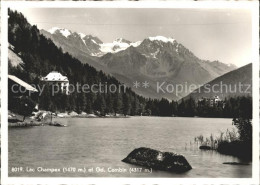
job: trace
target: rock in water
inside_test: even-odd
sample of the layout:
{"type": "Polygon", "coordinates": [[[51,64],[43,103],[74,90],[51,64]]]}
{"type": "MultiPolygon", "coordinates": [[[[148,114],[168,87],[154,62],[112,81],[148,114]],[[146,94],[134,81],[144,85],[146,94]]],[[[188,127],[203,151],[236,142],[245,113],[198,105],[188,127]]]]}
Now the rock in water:
{"type": "Polygon", "coordinates": [[[147,167],[154,168],[152,169],[167,171],[180,173],[185,172],[191,169],[193,169],[192,168],[184,156],[169,152],[161,152],[153,149],[142,147],[134,150],[124,159],[121,161],[128,163],[147,167]]]}

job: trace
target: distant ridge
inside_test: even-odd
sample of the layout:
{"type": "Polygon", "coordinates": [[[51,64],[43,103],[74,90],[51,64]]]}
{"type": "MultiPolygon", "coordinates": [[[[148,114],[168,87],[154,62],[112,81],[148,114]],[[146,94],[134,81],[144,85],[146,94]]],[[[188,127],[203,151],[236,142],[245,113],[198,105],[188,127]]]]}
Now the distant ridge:
{"type": "Polygon", "coordinates": [[[225,74],[207,83],[203,86],[195,90],[187,96],[182,99],[186,99],[190,97],[191,97],[196,100],[197,100],[203,97],[207,98],[211,98],[214,96],[218,96],[222,99],[230,97],[245,96],[252,96],[252,63],[251,63],[232,71],[225,74]],[[226,90],[226,88],[225,84],[232,88],[229,88],[231,90],[226,90]],[[239,91],[239,84],[241,87],[241,91],[239,91]],[[221,91],[221,87],[222,85],[222,89],[221,91]],[[236,86],[236,90],[235,92],[235,88],[236,86]],[[214,90],[215,92],[212,91],[214,90]]]}

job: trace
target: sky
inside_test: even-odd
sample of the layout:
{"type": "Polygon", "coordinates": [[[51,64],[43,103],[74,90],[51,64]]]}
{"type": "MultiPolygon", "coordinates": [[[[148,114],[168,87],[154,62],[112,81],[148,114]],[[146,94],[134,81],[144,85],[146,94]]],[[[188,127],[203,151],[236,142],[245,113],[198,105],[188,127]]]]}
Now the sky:
{"type": "Polygon", "coordinates": [[[124,38],[133,42],[141,40],[151,36],[155,36],[159,35],[167,37],[172,37],[191,51],[198,57],[205,60],[218,60],[221,62],[234,64],[239,67],[251,63],[252,37],[251,14],[249,10],[241,9],[163,9],[155,9],[105,8],[25,8],[16,10],[23,13],[30,23],[36,25],[40,29],[48,30],[53,27],[66,28],[74,32],[80,32],[87,35],[90,34],[99,38],[104,42],[111,42],[118,38],[124,38]]]}

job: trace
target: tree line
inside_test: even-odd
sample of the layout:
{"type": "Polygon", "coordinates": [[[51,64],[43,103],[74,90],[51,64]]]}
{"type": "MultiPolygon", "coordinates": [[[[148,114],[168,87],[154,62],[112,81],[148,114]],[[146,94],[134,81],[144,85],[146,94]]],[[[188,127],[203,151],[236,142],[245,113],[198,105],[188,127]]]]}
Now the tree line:
{"type": "Polygon", "coordinates": [[[200,101],[196,101],[191,97],[185,100],[183,99],[176,105],[177,109],[175,109],[175,114],[179,116],[190,117],[198,116],[199,117],[210,117],[231,118],[235,118],[242,117],[250,119],[252,118],[252,97],[248,96],[240,96],[236,97],[230,97],[216,103],[210,104],[204,99],[200,101]]]}

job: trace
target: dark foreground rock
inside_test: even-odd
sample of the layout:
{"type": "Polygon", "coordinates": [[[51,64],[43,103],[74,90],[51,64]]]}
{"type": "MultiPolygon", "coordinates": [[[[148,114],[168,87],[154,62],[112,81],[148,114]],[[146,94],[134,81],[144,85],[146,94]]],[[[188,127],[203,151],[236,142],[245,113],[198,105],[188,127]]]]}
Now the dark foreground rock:
{"type": "Polygon", "coordinates": [[[169,152],[162,152],[153,149],[142,147],[134,150],[124,159],[121,161],[128,163],[147,167],[154,168],[152,169],[167,171],[180,173],[185,172],[191,169],[193,169],[192,168],[184,156],[169,152]]]}

